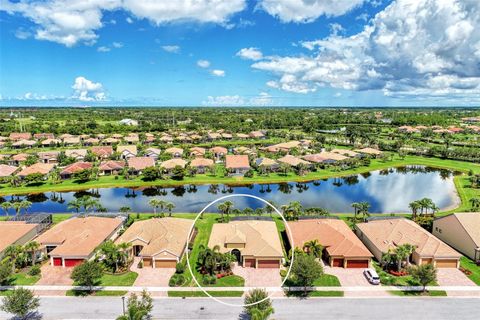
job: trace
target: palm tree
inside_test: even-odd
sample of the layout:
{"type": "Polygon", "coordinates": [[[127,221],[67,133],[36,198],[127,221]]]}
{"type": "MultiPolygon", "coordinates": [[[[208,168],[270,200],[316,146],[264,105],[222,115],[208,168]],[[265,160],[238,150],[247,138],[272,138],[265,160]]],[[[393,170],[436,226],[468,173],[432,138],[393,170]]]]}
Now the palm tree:
{"type": "Polygon", "coordinates": [[[17,216],[19,215],[22,208],[22,205],[20,201],[17,201],[12,203],[12,209],[13,207],[15,211],[15,215],[17,216]]]}
{"type": "Polygon", "coordinates": [[[248,207],[244,209],[243,212],[245,215],[250,217],[254,212],[252,208],[248,207]]]}
{"type": "Polygon", "coordinates": [[[224,220],[224,213],[228,217],[230,213],[232,208],[233,208],[233,203],[230,201],[225,201],[217,207],[219,211],[220,211],[222,215],[221,218],[223,222],[224,220]]]}
{"type": "Polygon", "coordinates": [[[176,207],[174,203],[170,202],[168,202],[165,204],[165,208],[168,210],[169,214],[169,217],[173,216],[172,215],[172,210],[176,207]]]}
{"type": "Polygon", "coordinates": [[[269,200],[268,203],[271,205],[267,205],[264,207],[264,211],[271,216],[273,215],[271,214],[275,211],[273,207],[275,207],[275,205],[273,201],[269,200]]]}
{"type": "Polygon", "coordinates": [[[360,204],[356,202],[355,202],[351,204],[351,207],[354,208],[354,220],[357,221],[357,215],[360,208],[360,204]]]}
{"type": "Polygon", "coordinates": [[[149,200],[149,205],[153,207],[154,215],[155,216],[157,216],[157,209],[160,205],[159,200],[154,198],[149,200]]]}
{"type": "Polygon", "coordinates": [[[409,207],[412,211],[412,219],[414,220],[416,219],[418,210],[422,207],[421,206],[418,201],[414,201],[409,204],[409,207]]]}
{"type": "Polygon", "coordinates": [[[263,212],[263,208],[256,208],[255,210],[255,214],[259,216],[260,216],[262,215],[264,211],[263,212]]]}
{"type": "Polygon", "coordinates": [[[31,202],[27,200],[24,200],[20,202],[20,205],[21,209],[24,209],[24,213],[27,214],[28,210],[32,205],[32,202],[31,202]]]}
{"type": "Polygon", "coordinates": [[[40,246],[40,245],[38,242],[34,241],[29,241],[24,247],[25,251],[31,254],[31,257],[32,265],[35,265],[36,263],[36,253],[38,250],[40,246]]]}
{"type": "Polygon", "coordinates": [[[68,209],[72,209],[76,211],[77,215],[82,207],[82,204],[79,199],[73,199],[75,200],[71,200],[68,204],[68,209]]]}
{"type": "Polygon", "coordinates": [[[321,258],[323,249],[322,245],[319,243],[317,239],[316,239],[308,241],[304,245],[304,250],[310,254],[317,258],[321,258]]]}
{"type": "MultiPolygon", "coordinates": [[[[480,198],[473,198],[469,200],[471,204],[473,209],[476,209],[480,207],[480,198]]],[[[8,213],[7,214],[8,216],[8,213]]]]}
{"type": "Polygon", "coordinates": [[[367,202],[360,202],[359,205],[359,211],[362,215],[364,221],[366,221],[366,218],[370,216],[369,212],[370,204],[367,202]]]}
{"type": "Polygon", "coordinates": [[[12,209],[12,203],[8,201],[1,203],[0,206],[4,211],[6,216],[8,217],[9,215],[9,211],[8,211],[11,207],[12,209]]]}
{"type": "Polygon", "coordinates": [[[136,308],[128,308],[127,313],[116,318],[116,320],[142,320],[147,319],[148,313],[148,311],[146,310],[141,309],[139,310],[136,308]]]}
{"type": "Polygon", "coordinates": [[[127,213],[131,211],[131,208],[128,206],[123,206],[118,210],[122,213],[127,213]]]}

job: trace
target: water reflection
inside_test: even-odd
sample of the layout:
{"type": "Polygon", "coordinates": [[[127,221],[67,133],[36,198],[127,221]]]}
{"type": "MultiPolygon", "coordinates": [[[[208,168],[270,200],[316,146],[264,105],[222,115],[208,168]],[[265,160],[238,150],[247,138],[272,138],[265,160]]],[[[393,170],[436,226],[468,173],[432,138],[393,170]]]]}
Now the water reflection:
{"type": "MultiPolygon", "coordinates": [[[[98,198],[108,211],[118,211],[121,207],[126,206],[137,212],[149,212],[153,210],[148,203],[153,196],[175,203],[177,212],[197,212],[210,202],[223,195],[242,193],[256,195],[269,201],[273,201],[278,207],[291,201],[300,201],[304,207],[321,207],[333,212],[352,212],[351,202],[368,201],[371,205],[371,213],[380,213],[409,212],[408,205],[411,201],[426,197],[430,197],[441,209],[450,206],[457,200],[451,171],[418,166],[410,166],[383,170],[342,177],[306,182],[235,186],[213,184],[196,186],[188,185],[171,188],[156,187],[93,189],[74,192],[55,192],[35,194],[24,196],[5,196],[2,201],[21,200],[25,199],[33,203],[29,212],[51,212],[56,213],[68,211],[67,206],[69,201],[86,195],[98,198]]],[[[254,209],[262,205],[259,202],[249,198],[234,198],[235,207],[241,209],[250,206],[254,209]]]]}

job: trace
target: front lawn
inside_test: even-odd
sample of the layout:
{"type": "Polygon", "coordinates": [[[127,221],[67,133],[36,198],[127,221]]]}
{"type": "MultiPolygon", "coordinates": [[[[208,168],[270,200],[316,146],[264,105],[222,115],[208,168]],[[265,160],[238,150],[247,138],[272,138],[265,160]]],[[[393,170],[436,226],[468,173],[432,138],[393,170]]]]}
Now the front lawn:
{"type": "Polygon", "coordinates": [[[446,291],[438,290],[432,290],[430,291],[424,291],[426,292],[418,291],[389,291],[390,294],[397,296],[407,297],[410,296],[431,296],[429,297],[447,296],[447,295],[446,291]]]}
{"type": "MultiPolygon", "coordinates": [[[[392,275],[385,271],[379,266],[378,262],[372,262],[373,265],[376,271],[380,278],[381,285],[392,286],[416,286],[420,284],[412,278],[413,277],[409,275],[403,276],[396,276],[392,275]]],[[[438,283],[434,281],[428,284],[430,286],[438,286],[438,283]]]]}
{"type": "Polygon", "coordinates": [[[480,286],[480,266],[476,265],[472,260],[464,256],[465,257],[461,257],[460,262],[460,266],[466,270],[470,271],[472,273],[467,277],[470,279],[475,283],[480,286]]]}
{"type": "Polygon", "coordinates": [[[236,275],[231,275],[218,279],[214,285],[210,285],[213,287],[243,287],[245,282],[244,278],[240,276],[236,275]]]}
{"type": "Polygon", "coordinates": [[[100,281],[100,285],[103,286],[132,286],[138,276],[139,275],[135,272],[129,272],[122,274],[118,275],[106,274],[103,275],[100,281]]]}
{"type": "Polygon", "coordinates": [[[314,286],[319,287],[337,287],[341,286],[340,282],[336,276],[328,274],[324,274],[314,281],[314,286]]]}
{"type": "MultiPolygon", "coordinates": [[[[209,297],[202,291],[168,291],[168,297],[209,297]]],[[[211,296],[216,297],[240,297],[244,294],[243,293],[242,291],[207,291],[211,296]]]]}
{"type": "Polygon", "coordinates": [[[313,291],[308,294],[309,297],[342,297],[344,296],[344,292],[342,291],[313,291]]]}
{"type": "Polygon", "coordinates": [[[111,291],[109,290],[95,291],[75,290],[69,290],[66,292],[66,296],[76,296],[74,297],[83,296],[122,296],[126,295],[129,291],[111,291]]]}
{"type": "Polygon", "coordinates": [[[11,280],[11,284],[14,285],[26,285],[24,286],[33,285],[42,277],[40,275],[32,276],[31,276],[26,273],[20,272],[22,273],[16,273],[10,278],[11,280]]]}

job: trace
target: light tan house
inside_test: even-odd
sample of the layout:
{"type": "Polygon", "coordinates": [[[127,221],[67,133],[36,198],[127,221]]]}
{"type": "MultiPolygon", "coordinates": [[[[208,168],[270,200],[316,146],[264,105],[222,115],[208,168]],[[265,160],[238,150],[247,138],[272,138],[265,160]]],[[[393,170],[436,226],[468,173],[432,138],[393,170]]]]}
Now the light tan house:
{"type": "Polygon", "coordinates": [[[119,153],[121,158],[126,160],[127,159],[138,156],[137,155],[137,146],[135,145],[121,145],[117,146],[116,152],[119,153]]]}
{"type": "Polygon", "coordinates": [[[17,176],[24,177],[28,176],[28,175],[37,173],[41,174],[45,176],[49,174],[54,169],[55,165],[50,163],[36,163],[26,168],[25,168],[18,173],[17,172],[17,176]]]}
{"type": "Polygon", "coordinates": [[[456,213],[435,219],[433,223],[433,234],[440,239],[460,252],[464,254],[477,263],[480,263],[480,212],[469,212],[467,213],[456,213]]]}
{"type": "Polygon", "coordinates": [[[0,221],[0,258],[3,257],[4,251],[6,248],[12,245],[23,245],[33,239],[37,235],[39,224],[30,224],[23,221],[0,221]]]}
{"type": "Polygon", "coordinates": [[[198,174],[199,173],[205,173],[207,170],[208,169],[213,167],[214,166],[214,162],[213,160],[199,157],[194,159],[190,162],[190,167],[195,168],[198,174]]]}
{"type": "Polygon", "coordinates": [[[346,149],[332,149],[331,152],[334,153],[349,157],[353,158],[356,157],[360,156],[360,154],[359,153],[352,150],[346,149]]]}
{"type": "Polygon", "coordinates": [[[187,163],[185,160],[177,158],[175,158],[168,160],[164,161],[160,164],[160,168],[161,168],[167,171],[172,171],[175,167],[179,166],[177,167],[185,168],[187,164],[187,163]]]}
{"type": "Polygon", "coordinates": [[[131,157],[127,159],[127,161],[128,167],[130,171],[131,172],[135,174],[140,174],[144,171],[143,170],[149,167],[154,167],[155,165],[155,161],[153,158],[147,157],[131,157]]]}
{"type": "Polygon", "coordinates": [[[280,163],[283,163],[293,167],[297,167],[301,164],[303,164],[308,167],[311,167],[312,164],[309,162],[297,157],[290,155],[285,155],[287,156],[282,157],[276,160],[280,163]]]}
{"type": "Polygon", "coordinates": [[[271,221],[234,221],[227,223],[220,223],[214,224],[212,230],[208,244],[211,249],[217,245],[220,247],[220,252],[224,253],[228,252],[236,256],[239,263],[242,267],[265,268],[279,268],[282,262],[283,256],[283,251],[275,222],[271,221]]]}
{"type": "Polygon", "coordinates": [[[233,175],[242,175],[251,169],[250,168],[249,159],[247,155],[226,155],[225,160],[225,166],[229,173],[233,175]]]}
{"type": "Polygon", "coordinates": [[[374,255],[377,260],[381,261],[383,254],[396,247],[405,244],[409,244],[417,246],[411,258],[412,262],[418,265],[431,263],[438,268],[458,268],[461,255],[449,246],[414,222],[404,218],[397,219],[392,219],[376,220],[365,223],[360,223],[356,225],[356,233],[359,238],[374,255]]]}
{"type": "Polygon", "coordinates": [[[88,151],[85,149],[71,149],[69,150],[65,150],[65,154],[67,157],[76,159],[78,161],[83,161],[84,159],[87,155],[88,151]]]}
{"type": "Polygon", "coordinates": [[[59,223],[39,236],[36,240],[44,251],[49,257],[51,266],[73,267],[85,261],[93,258],[96,249],[104,242],[108,240],[114,240],[117,236],[124,222],[122,218],[111,218],[90,216],[84,217],[72,218],[59,223]]]}
{"type": "Polygon", "coordinates": [[[331,267],[358,268],[369,268],[371,259],[373,256],[370,252],[343,220],[337,219],[305,219],[307,220],[292,221],[287,224],[292,232],[287,234],[292,247],[292,240],[295,247],[303,249],[306,242],[313,240],[317,240],[324,249],[322,257],[331,267]]]}
{"type": "Polygon", "coordinates": [[[182,148],[172,147],[170,148],[166,148],[164,152],[170,155],[175,158],[180,158],[183,154],[183,150],[182,148]]]}
{"type": "Polygon", "coordinates": [[[302,158],[305,160],[314,163],[321,163],[328,164],[344,161],[349,158],[347,157],[336,153],[323,151],[319,153],[307,155],[302,158]]]}
{"type": "Polygon", "coordinates": [[[145,267],[162,268],[175,268],[176,264],[180,261],[185,251],[187,244],[187,237],[194,220],[168,217],[166,218],[158,218],[134,222],[116,241],[116,243],[127,243],[131,244],[131,248],[129,252],[130,256],[137,256],[141,258],[145,267]]]}
{"type": "Polygon", "coordinates": [[[14,174],[19,168],[15,166],[6,165],[4,164],[0,164],[0,178],[3,178],[8,177],[14,174]]]}
{"type": "Polygon", "coordinates": [[[376,157],[382,154],[383,152],[377,149],[366,147],[368,148],[364,148],[355,150],[354,151],[363,155],[367,155],[369,156],[376,157]]]}

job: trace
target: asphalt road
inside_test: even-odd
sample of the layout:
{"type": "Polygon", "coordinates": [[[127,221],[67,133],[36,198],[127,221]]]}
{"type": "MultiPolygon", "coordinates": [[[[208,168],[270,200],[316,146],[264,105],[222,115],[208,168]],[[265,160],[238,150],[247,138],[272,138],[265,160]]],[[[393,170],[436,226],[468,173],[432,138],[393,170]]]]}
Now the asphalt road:
{"type": "MultiPolygon", "coordinates": [[[[274,300],[275,315],[271,319],[293,319],[297,320],[308,319],[352,319],[361,320],[428,319],[440,320],[445,319],[479,319],[480,306],[480,299],[476,298],[369,298],[361,299],[339,298],[321,298],[304,300],[292,299],[278,299],[274,300]]],[[[40,315],[42,319],[114,319],[122,313],[122,298],[101,297],[95,298],[51,297],[43,297],[41,301],[40,315]]],[[[241,313],[241,308],[227,306],[209,299],[154,299],[154,319],[246,319],[241,313]]],[[[227,299],[232,303],[242,303],[241,299],[227,299]]],[[[0,319],[9,319],[8,314],[0,313],[0,319]]]]}

